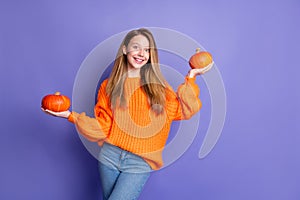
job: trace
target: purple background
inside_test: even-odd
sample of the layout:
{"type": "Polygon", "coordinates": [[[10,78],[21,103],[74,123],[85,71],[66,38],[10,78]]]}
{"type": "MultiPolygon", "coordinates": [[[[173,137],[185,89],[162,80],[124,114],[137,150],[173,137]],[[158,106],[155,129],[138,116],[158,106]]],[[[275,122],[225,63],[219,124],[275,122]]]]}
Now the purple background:
{"type": "MultiPolygon", "coordinates": [[[[45,94],[58,90],[71,97],[74,80],[81,63],[91,50],[102,41],[119,32],[138,27],[159,27],[173,29],[186,34],[197,41],[214,55],[214,59],[223,77],[227,95],[227,117],[221,137],[213,151],[205,159],[199,160],[198,155],[209,119],[209,95],[202,83],[204,109],[201,114],[204,124],[190,147],[181,158],[169,167],[153,173],[141,196],[142,200],[159,199],[252,200],[281,199],[296,200],[300,199],[300,162],[299,83],[297,79],[299,75],[300,29],[300,2],[295,0],[263,1],[259,0],[249,1],[206,1],[200,0],[176,2],[171,0],[163,1],[111,1],[104,3],[100,1],[42,0],[33,1],[1,0],[0,5],[0,68],[1,100],[0,179],[0,199],[25,200],[45,199],[66,200],[99,199],[101,192],[96,159],[85,149],[73,125],[64,120],[47,116],[40,111],[40,100],[45,94]]],[[[167,64],[176,66],[183,75],[188,70],[188,66],[181,68],[171,61],[167,64]]]]}

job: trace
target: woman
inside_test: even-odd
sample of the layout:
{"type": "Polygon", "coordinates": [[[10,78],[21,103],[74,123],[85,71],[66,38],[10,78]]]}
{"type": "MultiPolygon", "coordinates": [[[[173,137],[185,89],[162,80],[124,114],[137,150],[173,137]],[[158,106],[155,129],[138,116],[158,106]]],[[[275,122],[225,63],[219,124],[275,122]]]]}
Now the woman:
{"type": "Polygon", "coordinates": [[[162,152],[166,143],[172,121],[177,120],[188,119],[201,109],[201,102],[198,97],[199,93],[199,89],[195,82],[195,77],[209,71],[214,64],[211,64],[205,68],[201,69],[191,69],[185,79],[185,82],[179,86],[177,93],[175,93],[165,80],[160,70],[157,49],[153,36],[149,30],[143,28],[136,30],[130,31],[125,37],[119,48],[113,68],[109,78],[103,81],[98,92],[97,102],[94,109],[95,116],[93,118],[85,115],[85,113],[79,113],[67,111],[63,112],[54,112],[47,110],[44,112],[60,117],[66,118],[77,126],[77,130],[89,140],[97,143],[102,146],[99,157],[99,168],[101,179],[104,199],[116,200],[125,199],[137,199],[152,170],[156,170],[162,167],[163,163],[162,156],[162,152]]]}

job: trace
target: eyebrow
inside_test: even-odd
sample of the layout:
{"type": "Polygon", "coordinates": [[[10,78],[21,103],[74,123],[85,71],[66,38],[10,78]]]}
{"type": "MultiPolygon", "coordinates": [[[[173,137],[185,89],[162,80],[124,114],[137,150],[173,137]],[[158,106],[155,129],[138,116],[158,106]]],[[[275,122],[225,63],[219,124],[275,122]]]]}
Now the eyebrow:
{"type": "MultiPolygon", "coordinates": [[[[141,46],[139,43],[134,42],[134,43],[131,44],[135,44],[141,46]]],[[[144,46],[144,48],[150,48],[150,46],[144,46]]]]}

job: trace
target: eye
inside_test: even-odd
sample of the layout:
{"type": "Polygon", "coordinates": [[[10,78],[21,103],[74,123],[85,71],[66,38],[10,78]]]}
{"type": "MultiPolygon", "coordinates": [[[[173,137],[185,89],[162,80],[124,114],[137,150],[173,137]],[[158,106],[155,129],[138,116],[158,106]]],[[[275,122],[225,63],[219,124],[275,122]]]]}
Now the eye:
{"type": "Polygon", "coordinates": [[[150,49],[148,48],[144,50],[146,51],[145,52],[149,53],[150,51],[150,49]]]}
{"type": "Polygon", "coordinates": [[[136,49],[140,48],[136,45],[133,45],[132,48],[136,50],[136,49]]]}

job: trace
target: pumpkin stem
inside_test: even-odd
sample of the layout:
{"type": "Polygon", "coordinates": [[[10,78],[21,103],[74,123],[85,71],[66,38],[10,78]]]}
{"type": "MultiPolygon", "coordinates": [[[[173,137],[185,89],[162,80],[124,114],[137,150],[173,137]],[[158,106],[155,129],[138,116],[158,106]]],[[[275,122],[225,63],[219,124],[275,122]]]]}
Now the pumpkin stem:
{"type": "Polygon", "coordinates": [[[202,50],[200,48],[196,48],[196,53],[198,53],[202,50]]]}
{"type": "Polygon", "coordinates": [[[55,95],[60,95],[60,92],[55,92],[55,95]]]}

